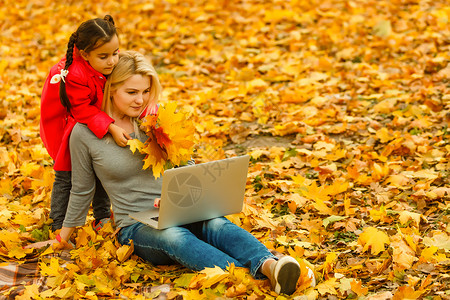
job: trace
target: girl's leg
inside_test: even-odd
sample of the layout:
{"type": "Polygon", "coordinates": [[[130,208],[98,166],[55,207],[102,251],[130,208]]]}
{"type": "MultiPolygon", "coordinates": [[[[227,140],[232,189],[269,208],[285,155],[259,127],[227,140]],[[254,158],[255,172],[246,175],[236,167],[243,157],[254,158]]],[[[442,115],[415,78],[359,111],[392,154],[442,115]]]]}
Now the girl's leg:
{"type": "Polygon", "coordinates": [[[222,217],[204,221],[200,238],[209,244],[227,254],[240,262],[240,264],[250,269],[250,273],[256,278],[262,278],[263,276],[259,269],[266,260],[271,258],[277,260],[277,258],[257,239],[250,233],[231,222],[227,219],[222,217]]]}
{"type": "Polygon", "coordinates": [[[111,216],[111,207],[110,200],[99,179],[95,175],[96,184],[96,188],[94,196],[92,202],[93,213],[94,217],[97,222],[105,218],[110,218],[111,216]]]}
{"type": "Polygon", "coordinates": [[[53,185],[51,196],[51,202],[50,213],[49,217],[54,221],[51,225],[51,229],[54,231],[61,228],[64,220],[69,200],[71,187],[71,171],[55,171],[55,179],[53,185]]]}
{"type": "Polygon", "coordinates": [[[174,227],[162,230],[155,229],[141,223],[137,223],[121,229],[119,236],[119,242],[123,244],[129,243],[129,240],[133,240],[135,254],[155,265],[164,264],[170,264],[177,262],[193,270],[198,271],[208,267],[218,266],[224,269],[233,262],[238,267],[243,267],[243,265],[235,259],[207,243],[199,239],[190,231],[184,227],[174,227]]]}

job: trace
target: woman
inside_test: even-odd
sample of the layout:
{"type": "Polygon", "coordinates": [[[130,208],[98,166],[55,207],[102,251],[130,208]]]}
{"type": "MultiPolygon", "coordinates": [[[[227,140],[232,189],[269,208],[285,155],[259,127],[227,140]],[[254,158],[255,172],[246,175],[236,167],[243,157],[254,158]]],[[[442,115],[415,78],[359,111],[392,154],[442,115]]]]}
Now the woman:
{"type": "MultiPolygon", "coordinates": [[[[84,225],[92,196],[95,191],[95,174],[97,175],[111,200],[116,224],[120,229],[118,239],[121,244],[127,244],[133,241],[135,254],[155,265],[179,263],[193,270],[201,270],[207,267],[217,266],[224,268],[233,263],[238,267],[247,267],[255,278],[268,276],[276,293],[293,294],[300,274],[300,266],[294,258],[287,256],[276,258],[267,248],[248,232],[224,218],[219,218],[161,230],[155,229],[131,219],[128,214],[145,210],[160,197],[162,180],[153,178],[151,170],[142,170],[143,157],[115,144],[109,136],[99,140],[85,125],[79,123],[74,127],[70,140],[73,170],[71,197],[62,229],[56,240],[44,242],[46,244],[67,241],[77,226],[84,225]]],[[[161,88],[157,74],[149,62],[139,53],[130,51],[121,54],[119,62],[108,79],[104,92],[103,110],[115,120],[115,124],[126,130],[133,137],[145,141],[147,136],[140,131],[135,120],[147,106],[153,107],[157,101],[161,88]]],[[[309,270],[308,276],[315,282],[313,272],[309,270]]]]}

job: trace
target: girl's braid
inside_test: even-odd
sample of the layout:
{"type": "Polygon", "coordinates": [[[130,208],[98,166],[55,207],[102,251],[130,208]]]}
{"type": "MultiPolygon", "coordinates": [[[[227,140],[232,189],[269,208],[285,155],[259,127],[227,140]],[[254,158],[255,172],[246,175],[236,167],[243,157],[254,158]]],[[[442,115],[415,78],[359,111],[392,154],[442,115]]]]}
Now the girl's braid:
{"type": "Polygon", "coordinates": [[[73,32],[69,40],[66,55],[66,63],[64,68],[66,71],[71,64],[72,64],[73,60],[73,52],[75,44],[77,40],[78,34],[77,32],[73,32]]]}
{"type": "MultiPolygon", "coordinates": [[[[78,32],[74,32],[71,36],[68,43],[66,55],[66,62],[64,68],[66,71],[69,68],[73,61],[73,52],[78,36],[78,32]]],[[[69,113],[71,108],[71,104],[67,95],[66,89],[65,86],[65,82],[61,80],[60,85],[60,100],[62,104],[67,110],[69,113]]]]}

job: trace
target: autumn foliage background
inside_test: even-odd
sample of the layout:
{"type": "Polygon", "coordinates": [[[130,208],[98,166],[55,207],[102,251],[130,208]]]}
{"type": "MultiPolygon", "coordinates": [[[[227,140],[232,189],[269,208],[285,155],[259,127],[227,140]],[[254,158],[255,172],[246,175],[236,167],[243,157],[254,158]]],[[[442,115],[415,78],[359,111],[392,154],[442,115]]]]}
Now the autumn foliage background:
{"type": "MultiPolygon", "coordinates": [[[[142,0],[84,1],[2,0],[0,11],[0,261],[21,261],[43,254],[21,249],[32,239],[48,239],[48,212],[53,175],[51,161],[39,137],[40,93],[48,71],[65,53],[68,37],[83,20],[112,14],[120,31],[121,50],[137,50],[150,56],[159,74],[164,90],[163,101],[176,101],[193,117],[198,144],[195,159],[199,162],[245,153],[251,154],[244,212],[229,218],[257,237],[270,248],[309,262],[315,269],[319,284],[313,289],[302,278],[295,295],[310,299],[420,299],[449,299],[449,204],[450,146],[449,141],[450,9],[448,1],[391,0],[193,1],[146,1],[142,0]]],[[[80,250],[71,252],[74,263],[62,267],[57,258],[42,258],[41,272],[49,278],[47,291],[40,291],[42,297],[133,297],[140,286],[171,284],[170,299],[182,294],[187,300],[217,296],[254,299],[277,298],[266,281],[254,281],[245,271],[232,268],[227,271],[213,269],[198,273],[176,266],[155,268],[129,255],[129,248],[118,247],[108,230],[96,236],[88,225],[78,231],[76,242],[80,250]]],[[[23,297],[38,297],[39,286],[28,286],[23,297]]]]}

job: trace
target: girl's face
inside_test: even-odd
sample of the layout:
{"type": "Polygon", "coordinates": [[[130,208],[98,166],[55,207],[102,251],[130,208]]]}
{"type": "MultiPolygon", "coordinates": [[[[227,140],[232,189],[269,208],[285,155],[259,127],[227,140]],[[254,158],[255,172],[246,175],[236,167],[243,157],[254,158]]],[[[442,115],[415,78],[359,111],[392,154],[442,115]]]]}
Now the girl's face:
{"type": "Polygon", "coordinates": [[[110,41],[95,49],[89,52],[86,52],[82,50],[80,52],[81,56],[97,71],[105,75],[109,75],[113,70],[115,66],[118,62],[119,58],[118,51],[119,53],[119,40],[116,34],[110,41]]]}
{"type": "Polygon", "coordinates": [[[143,76],[139,74],[136,74],[127,79],[124,83],[111,93],[112,99],[112,110],[114,115],[121,118],[125,116],[132,117],[138,117],[143,110],[149,102],[150,94],[150,76],[143,76]]]}

